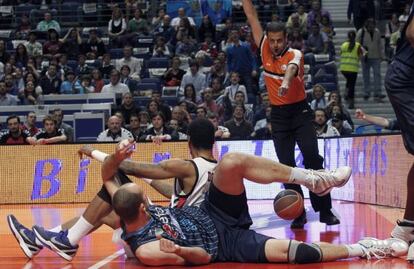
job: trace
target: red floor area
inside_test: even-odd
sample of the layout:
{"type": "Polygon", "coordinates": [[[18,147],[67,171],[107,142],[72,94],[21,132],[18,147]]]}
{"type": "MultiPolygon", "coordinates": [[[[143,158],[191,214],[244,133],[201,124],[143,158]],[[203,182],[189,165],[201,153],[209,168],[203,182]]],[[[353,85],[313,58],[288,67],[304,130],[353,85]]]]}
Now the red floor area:
{"type": "MultiPolygon", "coordinates": [[[[101,228],[82,240],[79,250],[73,261],[69,263],[59,257],[54,253],[46,249],[42,250],[40,254],[30,261],[24,255],[9,230],[6,220],[6,215],[12,213],[25,225],[30,226],[36,223],[46,227],[52,227],[82,212],[83,204],[74,205],[36,206],[0,206],[0,264],[0,268],[39,268],[43,269],[56,268],[64,269],[87,268],[142,268],[136,260],[125,260],[122,249],[111,242],[112,234],[110,228],[101,228]]],[[[262,233],[278,238],[290,238],[309,242],[322,241],[334,243],[353,243],[365,236],[372,236],[380,238],[388,237],[396,219],[402,216],[402,210],[389,208],[344,202],[334,202],[334,207],[341,217],[341,225],[328,227],[318,222],[318,215],[314,213],[308,203],[308,223],[303,230],[292,231],[289,227],[289,222],[278,219],[273,212],[272,201],[249,201],[250,212],[254,221],[253,228],[262,233]]],[[[394,259],[376,260],[369,261],[358,259],[352,259],[335,262],[306,265],[268,264],[244,264],[230,263],[212,264],[203,268],[331,268],[348,268],[353,269],[380,268],[393,269],[414,268],[403,259],[395,258],[394,259]]]]}

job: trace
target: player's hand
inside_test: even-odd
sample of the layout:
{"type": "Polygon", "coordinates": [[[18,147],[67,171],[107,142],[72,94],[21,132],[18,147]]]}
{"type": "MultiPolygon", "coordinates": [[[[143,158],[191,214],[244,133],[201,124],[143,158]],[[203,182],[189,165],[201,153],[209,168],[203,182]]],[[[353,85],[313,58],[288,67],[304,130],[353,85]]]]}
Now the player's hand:
{"type": "Polygon", "coordinates": [[[278,96],[282,96],[286,95],[287,91],[288,91],[288,87],[282,85],[282,86],[279,87],[278,92],[278,96]]]}
{"type": "Polygon", "coordinates": [[[163,238],[161,238],[159,239],[160,247],[160,251],[162,251],[166,253],[173,253],[177,254],[180,253],[181,249],[181,247],[173,242],[173,241],[163,238]]]}
{"type": "Polygon", "coordinates": [[[127,139],[120,141],[116,147],[116,150],[114,155],[117,160],[120,161],[124,160],[131,157],[131,156],[135,150],[136,145],[135,142],[133,138],[129,138],[131,139],[127,139]]]}
{"type": "Polygon", "coordinates": [[[365,114],[362,109],[356,109],[355,113],[355,117],[358,119],[363,119],[365,118],[365,114]]]}
{"type": "Polygon", "coordinates": [[[90,145],[84,145],[78,150],[78,154],[81,160],[83,157],[83,155],[85,155],[89,157],[92,157],[92,151],[95,149],[90,145]]]}

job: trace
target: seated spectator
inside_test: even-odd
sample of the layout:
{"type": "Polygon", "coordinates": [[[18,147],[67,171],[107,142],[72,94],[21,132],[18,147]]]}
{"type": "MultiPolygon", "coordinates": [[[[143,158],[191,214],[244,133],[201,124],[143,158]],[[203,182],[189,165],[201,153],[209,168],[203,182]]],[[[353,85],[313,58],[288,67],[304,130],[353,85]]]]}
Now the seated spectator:
{"type": "Polygon", "coordinates": [[[300,33],[297,29],[293,29],[288,35],[288,46],[291,48],[299,50],[303,52],[304,52],[305,46],[305,42],[302,35],[300,33]]]}
{"type": "Polygon", "coordinates": [[[139,91],[137,90],[137,86],[138,82],[131,77],[131,71],[129,66],[127,65],[125,65],[121,67],[121,73],[120,71],[121,77],[120,82],[126,85],[127,85],[130,90],[130,92],[134,94],[135,96],[139,95],[139,91]]]}
{"type": "Polygon", "coordinates": [[[329,125],[332,125],[332,121],[333,115],[341,115],[342,120],[341,121],[343,127],[351,132],[352,132],[353,128],[353,125],[351,125],[352,120],[347,118],[343,112],[342,108],[338,105],[334,103],[332,103],[326,108],[326,112],[329,117],[328,122],[329,125]]]}
{"type": "Polygon", "coordinates": [[[106,51],[104,42],[98,37],[97,30],[96,28],[91,28],[89,31],[89,36],[87,40],[82,43],[81,49],[81,53],[86,55],[88,59],[92,60],[93,59],[97,59],[103,56],[105,52],[106,51]]]}
{"type": "Polygon", "coordinates": [[[335,34],[334,28],[331,21],[330,22],[330,17],[326,15],[323,15],[321,19],[321,32],[325,33],[328,37],[331,42],[336,33],[335,34]]]}
{"type": "Polygon", "coordinates": [[[191,113],[195,113],[195,111],[199,103],[201,103],[201,98],[198,96],[197,96],[193,85],[191,84],[187,84],[185,87],[184,92],[184,96],[179,100],[181,101],[185,101],[187,105],[188,112],[191,113]]]}
{"type": "Polygon", "coordinates": [[[171,109],[169,105],[165,103],[161,96],[161,92],[159,91],[153,90],[151,96],[151,101],[154,101],[158,103],[159,109],[163,114],[164,115],[167,122],[170,120],[171,120],[171,109]]]}
{"type": "Polygon", "coordinates": [[[72,70],[68,70],[65,75],[65,79],[61,84],[60,89],[60,93],[63,94],[74,94],[76,90],[74,89],[78,88],[79,90],[80,86],[80,83],[75,74],[72,70]]]}
{"type": "Polygon", "coordinates": [[[118,111],[122,113],[124,120],[126,125],[130,124],[130,119],[131,115],[135,114],[136,115],[140,112],[140,108],[135,105],[133,97],[131,93],[127,92],[122,95],[122,101],[120,106],[116,108],[116,111],[118,111]]]}
{"type": "Polygon", "coordinates": [[[208,15],[204,15],[206,16],[203,16],[201,24],[198,29],[198,41],[201,42],[205,41],[206,37],[208,36],[212,39],[210,40],[215,40],[216,31],[215,27],[210,19],[208,15]]]}
{"type": "Polygon", "coordinates": [[[225,139],[229,138],[231,134],[230,133],[229,129],[223,126],[220,126],[219,123],[217,115],[213,113],[208,113],[207,116],[208,120],[212,123],[215,128],[215,138],[218,139],[225,139]]]}
{"type": "Polygon", "coordinates": [[[207,119],[207,115],[208,113],[206,107],[202,106],[198,106],[196,110],[196,118],[199,119],[207,119]]]}
{"type": "Polygon", "coordinates": [[[320,32],[320,26],[316,23],[312,25],[308,38],[305,42],[305,53],[321,54],[325,54],[328,53],[328,49],[329,41],[328,37],[324,32],[320,32]]]}
{"type": "Polygon", "coordinates": [[[118,7],[114,7],[113,9],[112,16],[108,24],[108,34],[111,42],[115,47],[119,47],[122,45],[121,42],[121,36],[125,34],[127,27],[127,25],[122,13],[121,9],[118,7]]]}
{"type": "Polygon", "coordinates": [[[325,110],[321,108],[316,108],[314,112],[314,124],[316,132],[317,137],[331,137],[340,136],[339,132],[336,128],[331,125],[327,125],[328,119],[325,110]]]}
{"type": "Polygon", "coordinates": [[[265,126],[256,130],[251,134],[251,138],[254,139],[265,140],[272,139],[272,129],[270,120],[265,119],[267,120],[266,121],[265,126]]]}
{"type": "Polygon", "coordinates": [[[51,111],[51,112],[56,121],[56,125],[57,129],[62,129],[64,132],[67,138],[67,142],[74,142],[74,130],[72,126],[68,124],[63,121],[64,117],[64,115],[63,110],[59,108],[56,108],[51,111]]]}
{"type": "Polygon", "coordinates": [[[267,106],[265,110],[265,118],[261,119],[257,121],[256,122],[254,127],[254,131],[256,131],[262,128],[265,128],[268,122],[270,122],[271,114],[271,106],[267,106]]]}
{"type": "Polygon", "coordinates": [[[102,60],[102,64],[99,68],[99,70],[101,73],[103,78],[105,79],[109,79],[112,71],[112,70],[116,68],[111,64],[111,56],[109,53],[105,53],[103,56],[102,60]]]}
{"type": "Polygon", "coordinates": [[[94,87],[91,83],[91,76],[87,75],[82,75],[80,79],[80,85],[79,89],[76,89],[76,92],[74,93],[81,94],[93,93],[95,92],[95,88],[94,87]]]}
{"type": "Polygon", "coordinates": [[[16,66],[15,71],[12,75],[13,75],[13,88],[17,89],[18,91],[18,93],[23,91],[25,87],[25,82],[24,80],[22,68],[16,66]]]}
{"type": "Polygon", "coordinates": [[[187,19],[189,23],[192,27],[195,27],[196,25],[193,18],[191,17],[187,17],[185,13],[185,9],[183,8],[179,8],[178,11],[178,16],[172,19],[171,24],[171,26],[177,29],[179,28],[180,24],[180,23],[183,19],[187,19]]]}
{"type": "Polygon", "coordinates": [[[28,138],[30,137],[30,133],[28,131],[20,129],[20,119],[19,117],[15,115],[10,115],[12,116],[7,117],[6,122],[7,126],[7,130],[1,133],[0,134],[0,145],[18,145],[29,144],[28,138]]]}
{"type": "Polygon", "coordinates": [[[254,121],[252,122],[257,122],[257,121],[266,117],[266,108],[270,105],[268,93],[267,92],[263,92],[260,94],[259,103],[255,108],[254,121]]]}
{"type": "Polygon", "coordinates": [[[60,43],[58,32],[54,29],[52,28],[48,30],[48,39],[43,45],[43,56],[49,59],[55,57],[59,58],[62,51],[62,47],[63,45],[61,41],[60,43]]]}
{"type": "Polygon", "coordinates": [[[20,22],[16,28],[15,34],[15,38],[19,40],[22,40],[27,38],[31,30],[31,24],[29,18],[26,14],[22,14],[22,15],[20,18],[20,22]]]}
{"type": "Polygon", "coordinates": [[[48,115],[44,117],[43,122],[43,130],[34,136],[29,138],[28,137],[28,142],[33,145],[53,144],[62,143],[66,142],[68,139],[63,129],[58,129],[57,127],[57,123],[56,119],[52,116],[48,115]]]}
{"type": "Polygon", "coordinates": [[[181,83],[181,92],[183,92],[186,85],[189,84],[193,84],[197,94],[197,96],[199,96],[201,91],[206,87],[206,77],[203,73],[199,72],[199,66],[197,62],[195,61],[191,61],[189,65],[190,65],[190,67],[186,74],[184,75],[182,80],[181,83]]]}
{"type": "Polygon", "coordinates": [[[60,87],[62,82],[58,75],[57,74],[57,66],[53,64],[50,64],[48,68],[46,73],[40,78],[39,84],[42,89],[42,91],[44,95],[51,94],[59,94],[60,92],[60,87]]]}
{"type": "Polygon", "coordinates": [[[85,75],[90,75],[91,71],[92,71],[92,67],[89,66],[86,62],[86,56],[82,54],[78,55],[78,65],[75,71],[76,75],[80,76],[81,77],[85,75]]]}
{"type": "Polygon", "coordinates": [[[99,69],[93,69],[92,72],[92,77],[91,84],[94,88],[94,92],[97,93],[101,92],[102,89],[104,85],[104,81],[102,78],[101,71],[100,73],[99,69]]]}
{"type": "Polygon", "coordinates": [[[163,36],[158,36],[157,38],[156,36],[156,41],[154,46],[153,48],[153,52],[152,56],[155,57],[170,57],[171,55],[171,53],[169,49],[163,36]]]}
{"type": "Polygon", "coordinates": [[[132,56],[133,54],[133,50],[131,46],[124,46],[123,51],[124,57],[116,60],[116,68],[119,72],[120,71],[122,66],[127,65],[129,66],[131,74],[130,75],[132,79],[139,81],[140,79],[141,66],[140,62],[136,57],[132,56]]]}
{"type": "Polygon", "coordinates": [[[330,124],[337,129],[341,136],[345,135],[349,135],[352,133],[352,129],[346,128],[344,124],[344,118],[342,114],[333,114],[330,120],[331,121],[327,123],[330,124]]]}
{"type": "Polygon", "coordinates": [[[118,142],[125,139],[133,138],[133,136],[130,131],[122,127],[122,120],[117,116],[111,116],[107,121],[107,125],[108,129],[105,130],[98,135],[97,140],[99,142],[114,142],[114,141],[118,142]]]}
{"type": "Polygon", "coordinates": [[[173,119],[171,119],[168,125],[169,127],[170,128],[174,130],[176,133],[177,131],[178,136],[178,140],[187,140],[188,138],[187,134],[183,133],[179,131],[179,125],[177,120],[173,119]]]}
{"type": "Polygon", "coordinates": [[[150,28],[154,29],[158,28],[162,23],[165,15],[166,15],[165,10],[164,8],[160,8],[157,13],[157,16],[155,16],[152,18],[151,25],[152,27],[150,28]]]}
{"type": "Polygon", "coordinates": [[[62,44],[62,52],[65,53],[70,60],[76,60],[81,51],[82,41],[79,30],[78,28],[74,27],[75,28],[70,28],[67,33],[60,41],[62,44]]]}
{"type": "Polygon", "coordinates": [[[39,31],[45,32],[51,30],[49,29],[53,29],[57,31],[57,33],[60,33],[61,29],[59,23],[56,21],[52,19],[52,14],[49,12],[45,12],[44,15],[44,20],[40,21],[37,25],[36,29],[39,31]]]}
{"type": "Polygon", "coordinates": [[[17,105],[17,100],[16,96],[7,93],[7,89],[6,84],[4,81],[0,81],[0,106],[13,106],[17,105]]]}
{"type": "Polygon", "coordinates": [[[166,122],[165,117],[162,112],[158,112],[154,114],[153,114],[151,118],[152,123],[152,127],[145,131],[143,135],[141,136],[140,140],[143,141],[152,141],[155,143],[160,143],[161,141],[168,140],[178,140],[178,133],[174,130],[166,126],[166,122]]]}
{"type": "Polygon", "coordinates": [[[208,87],[204,89],[203,94],[203,103],[200,104],[200,106],[205,107],[207,110],[207,112],[215,113],[218,117],[220,123],[221,122],[223,121],[224,109],[222,105],[217,103],[213,98],[213,92],[211,88],[208,87]]]}
{"type": "Polygon", "coordinates": [[[146,111],[140,111],[138,114],[139,119],[140,123],[140,128],[142,132],[144,132],[148,129],[152,127],[151,120],[151,119],[148,112],[146,111]]]}
{"type": "Polygon", "coordinates": [[[196,44],[197,44],[195,39],[186,34],[183,34],[180,38],[176,45],[175,54],[175,55],[179,56],[183,56],[188,57],[193,54],[196,50],[197,49],[196,44]]]}
{"type": "Polygon", "coordinates": [[[150,100],[147,104],[146,106],[146,110],[148,113],[150,117],[151,119],[152,117],[152,116],[158,113],[159,112],[160,112],[159,104],[158,102],[154,100],[150,100]]]}
{"type": "Polygon", "coordinates": [[[22,43],[16,46],[15,54],[16,66],[20,68],[26,68],[29,56],[26,48],[24,44],[22,43]]]}
{"type": "Polygon", "coordinates": [[[67,56],[66,54],[62,54],[59,58],[58,66],[57,66],[60,71],[61,75],[61,79],[64,80],[66,74],[69,70],[74,71],[70,65],[69,67],[67,56]]]}
{"type": "Polygon", "coordinates": [[[203,40],[204,42],[200,44],[199,49],[200,47],[200,50],[206,53],[206,55],[210,57],[211,58],[216,58],[218,54],[218,48],[216,43],[214,42],[213,41],[212,37],[210,34],[206,34],[204,40],[203,40]]]}
{"type": "Polygon", "coordinates": [[[236,105],[234,108],[233,116],[231,120],[225,122],[224,126],[229,129],[231,135],[230,136],[231,139],[249,139],[253,130],[252,124],[249,122],[245,120],[244,115],[246,111],[244,106],[242,105],[236,105]]]}
{"type": "Polygon", "coordinates": [[[21,129],[29,132],[29,136],[33,136],[37,134],[39,131],[39,130],[36,126],[36,114],[33,110],[26,115],[26,121],[21,125],[21,129]]]}
{"type": "Polygon", "coordinates": [[[252,123],[253,121],[253,115],[254,117],[253,110],[248,106],[246,106],[246,97],[244,92],[242,91],[237,91],[234,98],[234,105],[244,105],[245,107],[246,112],[245,113],[245,119],[250,122],[252,123]]]}
{"type": "MultiPolygon", "coordinates": [[[[170,16],[168,15],[164,15],[163,19],[160,25],[153,30],[154,36],[163,36],[166,41],[172,41],[174,38],[175,40],[176,33],[175,28],[171,26],[170,21],[171,23],[170,16]]],[[[173,44],[174,46],[176,42],[173,42],[173,44]]]]}
{"type": "MultiPolygon", "coordinates": [[[[216,34],[216,40],[217,44],[223,44],[227,41],[229,36],[230,36],[230,32],[234,29],[232,18],[227,18],[223,21],[222,21],[224,24],[224,28],[216,34]]],[[[221,47],[222,50],[225,50],[223,49],[225,48],[221,47]]]]}
{"type": "Polygon", "coordinates": [[[171,120],[176,120],[178,124],[178,126],[177,131],[181,132],[185,134],[187,133],[188,124],[191,122],[191,117],[190,117],[188,112],[183,109],[179,106],[175,106],[174,108],[173,106],[171,120]]]}
{"type": "Polygon", "coordinates": [[[333,114],[334,113],[339,113],[343,115],[346,120],[352,126],[352,130],[354,125],[349,111],[342,102],[342,98],[339,91],[331,91],[328,96],[328,101],[327,110],[329,115],[333,114]],[[334,111],[332,107],[336,105],[340,108],[336,111],[334,111]]]}
{"type": "Polygon", "coordinates": [[[13,75],[14,74],[7,74],[4,76],[4,80],[6,88],[6,92],[14,96],[16,96],[19,92],[20,90],[15,83],[15,81],[13,75]]]}
{"type": "MultiPolygon", "coordinates": [[[[38,95],[42,94],[42,90],[38,83],[37,76],[32,73],[33,72],[28,72],[25,77],[25,84],[27,84],[30,80],[35,86],[35,90],[38,95]]],[[[30,70],[29,68],[28,70],[30,70]]],[[[37,75],[39,75],[38,73],[37,75]]],[[[29,65],[30,67],[30,64],[29,65]]]]}
{"type": "Polygon", "coordinates": [[[130,21],[129,19],[127,30],[128,28],[128,32],[134,34],[135,37],[138,34],[144,34],[144,35],[148,34],[149,30],[149,28],[147,20],[144,18],[143,17],[142,10],[138,8],[134,10],[134,16],[130,21]]]}
{"type": "MultiPolygon", "coordinates": [[[[314,24],[316,23],[316,24],[320,23],[323,16],[327,16],[328,17],[330,22],[332,22],[330,14],[328,11],[322,9],[320,0],[312,0],[311,7],[312,8],[310,12],[308,13],[307,18],[307,28],[310,29],[311,29],[314,24]]],[[[309,33],[311,31],[309,30],[308,30],[309,33]]]]}
{"type": "Polygon", "coordinates": [[[201,6],[202,14],[209,18],[214,26],[221,23],[227,19],[230,16],[229,11],[224,8],[223,7],[223,2],[221,1],[215,1],[212,7],[210,5],[208,0],[203,0],[199,2],[201,2],[201,6]]]}
{"type": "Polygon", "coordinates": [[[4,40],[0,39],[0,62],[3,62],[1,63],[6,64],[6,62],[8,62],[10,55],[6,50],[6,44],[4,40]]]}
{"type": "Polygon", "coordinates": [[[217,78],[213,78],[211,85],[211,87],[213,91],[213,99],[217,100],[215,101],[219,101],[218,98],[224,94],[224,89],[220,78],[216,77],[217,78]]]}
{"type": "Polygon", "coordinates": [[[30,81],[28,82],[27,82],[23,92],[19,93],[20,104],[23,105],[38,105],[41,100],[40,96],[36,93],[34,82],[30,81]]]}
{"type": "Polygon", "coordinates": [[[288,20],[286,24],[286,28],[287,32],[288,35],[293,33],[294,29],[295,30],[303,37],[306,37],[307,35],[307,28],[306,21],[301,21],[300,16],[298,13],[294,13],[290,15],[288,20]]]}
{"type": "Polygon", "coordinates": [[[41,43],[37,41],[37,34],[35,31],[31,31],[28,36],[28,42],[27,40],[24,44],[27,50],[28,56],[34,57],[43,55],[43,48],[41,43]]]}
{"type": "Polygon", "coordinates": [[[221,61],[217,58],[215,60],[214,58],[213,64],[210,69],[210,70],[206,75],[207,86],[212,86],[213,80],[217,77],[220,81],[221,86],[226,85],[227,81],[227,75],[228,77],[226,70],[226,65],[221,61]]]}
{"type": "Polygon", "coordinates": [[[133,136],[135,141],[139,141],[139,138],[143,135],[143,131],[141,128],[139,116],[136,114],[130,114],[129,123],[129,125],[127,125],[127,130],[130,131],[133,136]]]}
{"type": "Polygon", "coordinates": [[[185,71],[180,68],[181,62],[180,58],[178,57],[173,57],[172,61],[170,62],[172,63],[170,68],[164,73],[163,77],[166,86],[180,86],[181,84],[182,79],[185,73],[185,71]]]}
{"type": "MultiPolygon", "coordinates": [[[[245,86],[239,84],[240,80],[240,77],[238,73],[236,72],[232,72],[230,75],[230,79],[231,85],[225,88],[223,95],[228,97],[230,101],[234,106],[235,102],[235,98],[236,92],[240,91],[244,93],[245,96],[247,96],[247,92],[245,86]]],[[[245,100],[245,103],[247,103],[247,100],[245,100]]]]}
{"type": "Polygon", "coordinates": [[[325,109],[327,106],[327,102],[325,96],[325,89],[321,84],[317,84],[313,86],[312,99],[313,97],[313,99],[310,104],[312,110],[316,110],[316,108],[320,108],[325,109]]]}
{"type": "Polygon", "coordinates": [[[111,71],[110,78],[110,83],[106,85],[104,85],[101,92],[104,93],[114,93],[118,94],[129,93],[130,91],[127,85],[124,84],[120,82],[120,72],[114,69],[114,70],[111,71]]]}

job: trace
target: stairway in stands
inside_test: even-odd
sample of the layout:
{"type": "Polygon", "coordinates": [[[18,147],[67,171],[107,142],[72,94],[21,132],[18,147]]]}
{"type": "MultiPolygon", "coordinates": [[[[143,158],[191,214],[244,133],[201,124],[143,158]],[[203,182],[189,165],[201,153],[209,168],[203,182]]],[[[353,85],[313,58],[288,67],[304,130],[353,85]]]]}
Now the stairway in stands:
{"type": "MultiPolygon", "coordinates": [[[[337,63],[339,68],[339,50],[341,45],[347,38],[347,32],[353,29],[353,26],[347,23],[347,9],[348,1],[340,0],[322,0],[322,7],[330,12],[335,28],[336,34],[334,38],[334,42],[337,54],[337,63]]],[[[355,101],[355,108],[362,108],[366,113],[389,118],[395,118],[395,115],[387,96],[383,101],[383,103],[376,103],[371,97],[367,102],[363,98],[363,87],[362,70],[360,69],[358,76],[355,93],[356,96],[355,101]]],[[[345,80],[342,74],[338,74],[339,86],[342,95],[344,95],[345,89],[345,80]]],[[[382,86],[388,64],[384,61],[381,65],[381,70],[382,86]]],[[[356,126],[367,124],[365,122],[353,119],[356,126]]],[[[350,110],[352,116],[355,110],[350,110]]],[[[384,87],[382,92],[386,95],[384,87]]]]}

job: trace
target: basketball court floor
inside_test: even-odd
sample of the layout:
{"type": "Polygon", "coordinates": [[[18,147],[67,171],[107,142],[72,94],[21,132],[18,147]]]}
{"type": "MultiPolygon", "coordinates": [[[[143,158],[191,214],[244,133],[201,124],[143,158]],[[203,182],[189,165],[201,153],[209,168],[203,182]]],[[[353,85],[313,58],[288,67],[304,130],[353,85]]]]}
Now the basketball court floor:
{"type": "MultiPolygon", "coordinates": [[[[125,260],[123,248],[112,243],[112,232],[110,228],[102,227],[82,240],[76,257],[69,263],[47,249],[43,249],[34,259],[28,260],[19,247],[8,227],[6,217],[11,212],[24,224],[29,227],[36,223],[48,228],[52,227],[82,213],[85,204],[72,204],[70,205],[0,205],[0,268],[47,269],[58,269],[109,268],[113,269],[144,268],[134,259],[125,260]]],[[[273,212],[272,201],[268,200],[249,201],[250,212],[254,222],[253,228],[261,233],[279,238],[290,238],[309,242],[322,241],[334,243],[349,243],[356,242],[364,236],[371,236],[381,238],[387,238],[392,230],[395,220],[402,217],[403,211],[399,209],[340,201],[334,201],[332,205],[341,218],[341,224],[336,226],[329,226],[319,223],[317,214],[313,212],[308,201],[306,201],[306,207],[308,211],[308,222],[303,230],[290,230],[288,221],[280,220],[273,212]]],[[[363,269],[372,268],[395,269],[414,268],[403,259],[399,258],[375,260],[368,261],[361,259],[351,259],[334,262],[305,265],[271,264],[252,264],[222,263],[212,264],[202,268],[290,268],[336,268],[363,269]]]]}

